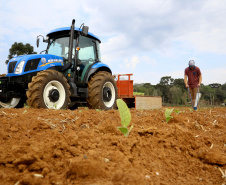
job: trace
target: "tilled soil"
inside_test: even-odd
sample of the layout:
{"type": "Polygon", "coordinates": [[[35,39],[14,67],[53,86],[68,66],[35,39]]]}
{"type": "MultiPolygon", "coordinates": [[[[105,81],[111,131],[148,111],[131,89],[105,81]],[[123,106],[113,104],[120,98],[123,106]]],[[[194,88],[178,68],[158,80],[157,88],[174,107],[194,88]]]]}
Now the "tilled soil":
{"type": "Polygon", "coordinates": [[[118,110],[103,111],[95,110],[89,110],[84,108],[72,111],[70,110],[59,110],[35,109],[26,107],[21,109],[0,109],[0,185],[68,185],[72,184],[87,185],[174,185],[178,184],[189,185],[226,184],[226,143],[226,108],[214,108],[208,109],[203,108],[196,111],[192,111],[188,108],[173,108],[182,111],[177,115],[174,111],[172,114],[173,118],[167,123],[164,114],[165,108],[157,110],[139,110],[131,109],[132,119],[131,123],[135,126],[127,138],[116,128],[122,125],[118,110]]]}

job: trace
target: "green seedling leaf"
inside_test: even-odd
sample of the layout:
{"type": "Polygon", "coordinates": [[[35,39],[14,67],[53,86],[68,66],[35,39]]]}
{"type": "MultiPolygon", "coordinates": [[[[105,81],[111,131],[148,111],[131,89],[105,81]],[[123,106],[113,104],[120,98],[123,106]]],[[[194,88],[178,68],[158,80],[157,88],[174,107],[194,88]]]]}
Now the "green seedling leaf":
{"type": "Polygon", "coordinates": [[[128,135],[129,135],[129,134],[134,126],[132,124],[131,127],[130,127],[128,135]]]}
{"type": "Polygon", "coordinates": [[[172,118],[174,117],[170,116],[173,111],[173,109],[168,109],[168,107],[165,111],[165,116],[167,124],[168,122],[171,118],[172,118]]]}
{"type": "Polygon", "coordinates": [[[174,110],[174,111],[177,115],[182,112],[178,110],[174,110]]]}
{"type": "Polygon", "coordinates": [[[168,124],[168,121],[172,118],[174,117],[168,116],[170,117],[166,117],[166,121],[168,124]]]}
{"type": "Polygon", "coordinates": [[[172,113],[173,109],[168,109],[168,107],[165,111],[165,117],[170,117],[171,113],[172,113]]]}
{"type": "Polygon", "coordinates": [[[120,115],[122,127],[118,127],[118,128],[124,135],[124,136],[128,137],[131,130],[132,130],[133,126],[133,125],[131,126],[129,130],[128,130],[127,126],[130,124],[131,120],[131,114],[129,109],[124,101],[120,99],[118,99],[116,103],[117,103],[118,108],[120,115]]]}
{"type": "Polygon", "coordinates": [[[124,136],[128,137],[129,133],[128,128],[124,127],[118,127],[118,128],[124,135],[124,136]]]}
{"type": "Polygon", "coordinates": [[[121,120],[121,124],[125,127],[126,127],[130,124],[131,120],[131,114],[129,109],[124,101],[120,99],[117,99],[117,104],[120,115],[121,120]]]}
{"type": "Polygon", "coordinates": [[[194,110],[191,108],[189,108],[190,112],[194,110]]]}

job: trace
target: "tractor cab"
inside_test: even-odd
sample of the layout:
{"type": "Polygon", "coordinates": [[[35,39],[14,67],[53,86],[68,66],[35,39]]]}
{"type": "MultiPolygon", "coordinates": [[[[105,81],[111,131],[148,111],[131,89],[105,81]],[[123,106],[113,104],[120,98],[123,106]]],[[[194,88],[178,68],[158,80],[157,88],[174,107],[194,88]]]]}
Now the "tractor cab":
{"type": "MultiPolygon", "coordinates": [[[[70,32],[71,28],[69,27],[64,27],[62,28],[56,29],[47,34],[48,39],[43,41],[48,42],[48,43],[46,51],[46,54],[55,55],[63,58],[64,64],[65,65],[70,67],[64,67],[63,72],[64,70],[67,74],[67,78],[74,78],[76,83],[83,83],[87,72],[93,64],[101,61],[100,54],[100,42],[99,38],[94,35],[93,34],[88,32],[87,36],[82,34],[82,30],[78,28],[74,28],[75,32],[73,40],[72,49],[72,54],[70,55],[70,32]],[[71,55],[71,60],[70,62],[70,57],[71,55]],[[71,63],[71,65],[68,64],[71,63]]],[[[38,40],[37,43],[39,42],[38,40]]]]}

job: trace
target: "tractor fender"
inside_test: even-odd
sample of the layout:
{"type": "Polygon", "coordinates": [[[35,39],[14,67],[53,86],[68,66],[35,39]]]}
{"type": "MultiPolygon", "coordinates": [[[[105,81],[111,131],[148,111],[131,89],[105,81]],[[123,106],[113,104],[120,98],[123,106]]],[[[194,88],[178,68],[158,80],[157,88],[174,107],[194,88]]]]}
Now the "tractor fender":
{"type": "Polygon", "coordinates": [[[85,78],[85,83],[89,83],[88,82],[92,76],[96,73],[100,71],[104,71],[108,72],[112,74],[112,72],[109,66],[103,63],[99,62],[98,63],[94,63],[91,67],[88,73],[85,78]]]}

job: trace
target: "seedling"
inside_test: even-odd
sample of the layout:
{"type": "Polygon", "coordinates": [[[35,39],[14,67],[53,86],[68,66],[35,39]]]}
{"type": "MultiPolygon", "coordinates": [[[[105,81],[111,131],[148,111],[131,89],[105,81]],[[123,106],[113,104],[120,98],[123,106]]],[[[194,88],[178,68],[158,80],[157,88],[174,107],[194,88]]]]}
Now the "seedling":
{"type": "Polygon", "coordinates": [[[172,118],[174,117],[170,116],[173,110],[174,109],[170,109],[166,108],[165,113],[166,122],[168,123],[168,121],[172,118]]]}
{"type": "Polygon", "coordinates": [[[129,130],[128,128],[127,128],[131,121],[131,114],[129,109],[124,101],[120,99],[117,99],[117,104],[120,115],[122,127],[118,127],[118,128],[124,135],[124,136],[128,137],[131,130],[132,130],[133,126],[132,124],[129,130]]]}
{"type": "Polygon", "coordinates": [[[174,112],[178,115],[183,111],[179,111],[179,108],[178,110],[174,110],[174,112]]]}
{"type": "Polygon", "coordinates": [[[189,109],[191,113],[194,109],[190,108],[189,109]]]}

